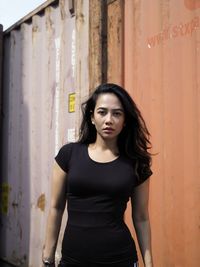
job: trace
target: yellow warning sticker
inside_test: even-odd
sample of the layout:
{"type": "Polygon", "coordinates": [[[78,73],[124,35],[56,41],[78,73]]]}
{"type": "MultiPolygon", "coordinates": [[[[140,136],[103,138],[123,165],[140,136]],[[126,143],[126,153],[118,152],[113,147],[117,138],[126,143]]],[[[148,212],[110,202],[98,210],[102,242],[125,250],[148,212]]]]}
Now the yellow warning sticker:
{"type": "Polygon", "coordinates": [[[70,113],[75,112],[75,93],[70,93],[68,97],[68,112],[70,113]]]}

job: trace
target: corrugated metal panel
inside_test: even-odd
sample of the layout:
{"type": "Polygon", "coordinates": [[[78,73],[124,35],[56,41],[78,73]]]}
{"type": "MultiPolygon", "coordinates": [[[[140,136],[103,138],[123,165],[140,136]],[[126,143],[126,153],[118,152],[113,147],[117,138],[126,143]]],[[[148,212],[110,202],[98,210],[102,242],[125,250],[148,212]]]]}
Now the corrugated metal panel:
{"type": "Polygon", "coordinates": [[[121,0],[117,0],[115,1],[108,1],[107,11],[108,15],[107,22],[107,39],[108,45],[107,51],[108,49],[107,57],[108,55],[107,79],[110,83],[111,82],[118,84],[123,84],[123,78],[122,74],[123,64],[123,1],[121,0]]]}
{"type": "MultiPolygon", "coordinates": [[[[162,2],[158,1],[139,1],[125,0],[124,5],[124,14],[120,16],[120,11],[115,13],[115,20],[121,16],[123,21],[108,29],[108,36],[112,35],[108,40],[109,61],[110,65],[108,71],[108,81],[114,81],[125,86],[135,100],[142,112],[152,135],[153,153],[159,153],[153,157],[153,168],[154,174],[151,180],[150,201],[150,210],[152,225],[152,232],[153,250],[155,266],[191,266],[198,267],[200,259],[199,249],[200,241],[200,208],[198,204],[200,199],[200,175],[199,138],[200,112],[199,108],[200,96],[199,92],[200,88],[200,57],[199,53],[200,47],[200,6],[198,1],[184,0],[177,2],[167,0],[162,2]],[[117,33],[123,32],[124,40],[115,38],[117,33]],[[121,64],[119,60],[121,54],[125,56],[121,64]],[[117,72],[114,70],[121,65],[117,72]],[[117,53],[113,47],[118,49],[117,53]]],[[[119,4],[119,0],[108,1],[110,10],[114,10],[119,4]]],[[[130,204],[126,214],[126,220],[132,230],[130,204]]],[[[112,12],[108,13],[108,21],[112,21],[113,17],[112,12]]]]}
{"type": "Polygon", "coordinates": [[[106,1],[94,0],[89,2],[89,63],[90,63],[89,67],[90,87],[90,91],[92,91],[101,83],[106,82],[107,78],[107,6],[106,1]]]}
{"type": "MultiPolygon", "coordinates": [[[[37,12],[31,13],[32,17],[23,20],[4,34],[4,79],[3,88],[4,92],[3,105],[4,118],[3,123],[3,152],[1,188],[2,190],[0,239],[1,247],[1,257],[19,266],[26,266],[36,267],[40,266],[42,247],[44,239],[50,192],[50,180],[52,172],[53,159],[61,144],[74,140],[80,115],[79,105],[88,93],[88,42],[82,40],[88,33],[88,1],[78,1],[79,11],[81,15],[76,18],[71,16],[69,10],[71,1],[59,1],[51,1],[37,12]],[[81,41],[85,44],[83,49],[81,45],[81,41]],[[74,97],[77,97],[76,105],[74,97]],[[81,28],[81,32],[76,30],[81,28]]],[[[58,252],[59,257],[61,240],[59,241],[58,252]]],[[[62,239],[63,227],[60,234],[62,239]]]]}
{"type": "MultiPolygon", "coordinates": [[[[81,104],[87,99],[89,92],[90,77],[89,76],[89,20],[89,0],[78,0],[80,1],[75,1],[76,19],[76,66],[75,64],[76,72],[76,106],[75,104],[76,110],[75,114],[76,122],[76,130],[80,129],[79,128],[80,122],[82,116],[81,109],[81,104]]],[[[79,132],[76,132],[76,136],[78,136],[79,132]]]]}
{"type": "Polygon", "coordinates": [[[125,0],[125,23],[125,66],[124,70],[125,86],[132,95],[142,110],[145,118],[148,123],[152,136],[153,152],[159,154],[154,156],[153,165],[154,174],[151,180],[151,190],[150,209],[152,225],[152,234],[155,266],[179,266],[183,267],[190,266],[195,267],[199,266],[200,258],[199,250],[200,244],[200,205],[200,158],[199,154],[200,148],[200,111],[199,107],[200,99],[200,6],[198,1],[156,1],[139,1],[125,0]]]}

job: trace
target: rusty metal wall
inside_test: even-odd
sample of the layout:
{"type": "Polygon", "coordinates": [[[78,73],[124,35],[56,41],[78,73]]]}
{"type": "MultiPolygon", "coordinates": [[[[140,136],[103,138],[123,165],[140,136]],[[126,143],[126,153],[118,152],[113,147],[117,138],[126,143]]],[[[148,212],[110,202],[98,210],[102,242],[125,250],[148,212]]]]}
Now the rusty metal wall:
{"type": "MultiPolygon", "coordinates": [[[[150,192],[150,212],[152,227],[152,235],[153,253],[155,266],[184,267],[188,266],[195,267],[199,266],[200,258],[199,250],[200,246],[200,167],[200,132],[199,128],[200,122],[200,111],[199,107],[200,99],[200,8],[199,1],[191,0],[171,1],[167,0],[163,1],[153,0],[154,1],[115,0],[108,2],[108,16],[107,20],[112,22],[108,27],[108,60],[111,64],[108,68],[108,82],[117,82],[125,87],[135,100],[142,112],[151,133],[153,146],[152,152],[157,153],[153,158],[153,167],[154,174],[151,179],[150,192]]],[[[131,219],[130,202],[126,214],[126,220],[134,235],[131,219]]],[[[139,261],[142,265],[141,255],[139,261]]]]}
{"type": "Polygon", "coordinates": [[[151,216],[153,249],[155,266],[179,266],[184,267],[188,266],[195,267],[199,266],[200,258],[199,250],[200,246],[200,167],[200,111],[199,107],[200,99],[200,10],[199,1],[186,0],[178,1],[140,1],[126,0],[124,10],[124,68],[123,73],[125,86],[139,105],[143,113],[152,134],[153,152],[158,154],[153,157],[153,168],[154,174],[151,180],[150,197],[150,212],[151,216]]]}
{"type": "Polygon", "coordinates": [[[107,53],[108,60],[107,69],[107,81],[112,82],[118,84],[123,84],[123,77],[122,73],[123,67],[123,29],[122,25],[123,21],[123,0],[117,0],[115,1],[108,1],[107,10],[107,44],[108,42],[107,53]]]}
{"type": "MultiPolygon", "coordinates": [[[[50,196],[50,181],[52,173],[53,159],[59,148],[62,144],[75,140],[77,134],[77,130],[80,113],[80,103],[88,93],[88,43],[87,39],[88,33],[88,1],[79,1],[76,5],[78,15],[75,20],[73,0],[50,1],[14,25],[4,33],[3,90],[4,94],[3,101],[3,149],[1,166],[2,170],[0,183],[1,193],[0,218],[0,257],[18,266],[25,267],[38,267],[41,263],[41,255],[50,196]]],[[[60,247],[63,231],[62,227],[56,258],[60,257],[60,247]]],[[[65,213],[63,225],[67,217],[65,213]]]]}
{"type": "Polygon", "coordinates": [[[89,88],[91,93],[100,83],[103,83],[107,81],[107,67],[108,63],[107,50],[108,46],[107,45],[107,12],[108,14],[107,6],[107,2],[99,0],[89,1],[89,88]]]}

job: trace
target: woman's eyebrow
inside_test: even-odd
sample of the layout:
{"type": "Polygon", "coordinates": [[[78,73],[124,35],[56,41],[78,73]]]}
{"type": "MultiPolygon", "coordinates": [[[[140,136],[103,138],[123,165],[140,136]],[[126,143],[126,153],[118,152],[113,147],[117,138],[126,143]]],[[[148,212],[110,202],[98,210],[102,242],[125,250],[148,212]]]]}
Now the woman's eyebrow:
{"type": "Polygon", "coordinates": [[[119,111],[123,112],[125,111],[121,108],[112,109],[115,111],[119,111]]]}
{"type": "MultiPolygon", "coordinates": [[[[114,108],[110,110],[115,111],[119,111],[123,112],[125,111],[121,108],[114,108]]],[[[108,110],[108,108],[102,107],[98,107],[97,110],[108,110]]]]}

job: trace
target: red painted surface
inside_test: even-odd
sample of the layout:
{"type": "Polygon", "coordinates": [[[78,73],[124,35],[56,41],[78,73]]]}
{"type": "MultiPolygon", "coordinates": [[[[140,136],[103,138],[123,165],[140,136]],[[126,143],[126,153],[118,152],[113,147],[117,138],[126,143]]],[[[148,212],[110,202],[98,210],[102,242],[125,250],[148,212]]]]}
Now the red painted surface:
{"type": "MultiPolygon", "coordinates": [[[[125,0],[124,27],[124,85],[133,97],[142,111],[152,136],[153,147],[152,152],[158,154],[153,157],[153,167],[154,174],[151,179],[150,192],[150,214],[151,218],[153,251],[155,266],[169,267],[198,267],[200,260],[200,205],[200,134],[199,130],[200,124],[200,42],[200,16],[199,1],[139,1],[125,0]]],[[[127,220],[130,226],[131,222],[130,211],[128,211],[127,220]]]]}

